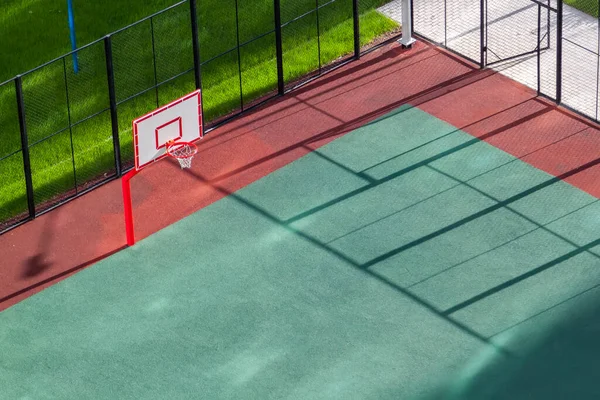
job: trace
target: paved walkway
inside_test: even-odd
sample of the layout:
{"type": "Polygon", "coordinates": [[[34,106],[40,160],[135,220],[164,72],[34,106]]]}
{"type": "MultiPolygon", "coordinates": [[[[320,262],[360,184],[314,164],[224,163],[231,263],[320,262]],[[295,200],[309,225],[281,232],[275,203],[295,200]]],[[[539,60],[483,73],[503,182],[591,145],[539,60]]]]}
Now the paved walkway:
{"type": "MultiPolygon", "coordinates": [[[[537,90],[537,56],[533,54],[523,56],[500,62],[499,60],[535,50],[537,41],[537,6],[529,0],[514,0],[509,2],[496,0],[488,0],[488,30],[487,34],[488,54],[487,62],[490,67],[519,82],[537,90]]],[[[565,4],[563,14],[563,75],[562,104],[593,118],[598,118],[597,88],[598,84],[598,23],[594,17],[565,4]]],[[[480,30],[479,0],[448,0],[444,3],[416,0],[414,4],[414,30],[432,40],[441,43],[446,43],[448,48],[479,62],[480,30]],[[448,21],[444,30],[444,13],[446,13],[448,21]]],[[[542,47],[550,47],[541,54],[540,68],[542,72],[540,79],[541,92],[553,98],[556,96],[556,33],[557,21],[556,14],[542,12],[541,26],[542,36],[542,47]],[[545,39],[543,33],[549,33],[545,39]]],[[[379,12],[401,23],[401,0],[394,0],[379,8],[379,12]]],[[[552,7],[556,7],[556,0],[551,0],[552,7]]]]}

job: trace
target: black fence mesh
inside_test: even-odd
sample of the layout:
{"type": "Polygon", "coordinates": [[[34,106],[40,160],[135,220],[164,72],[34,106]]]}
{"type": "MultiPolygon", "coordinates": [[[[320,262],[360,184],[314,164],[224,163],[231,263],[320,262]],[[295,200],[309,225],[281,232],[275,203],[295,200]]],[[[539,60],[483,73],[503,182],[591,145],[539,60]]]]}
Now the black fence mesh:
{"type": "Polygon", "coordinates": [[[239,17],[238,2],[234,0],[224,0],[218,10],[205,2],[198,2],[198,23],[201,28],[199,32],[199,45],[200,49],[204,121],[210,126],[224,118],[240,112],[242,108],[242,84],[240,76],[240,56],[238,51],[239,33],[239,17]]]}
{"type": "Polygon", "coordinates": [[[240,112],[242,108],[242,84],[239,73],[240,69],[238,53],[236,49],[215,58],[202,64],[203,107],[205,120],[208,125],[218,123],[221,119],[240,112]]]}
{"type": "Polygon", "coordinates": [[[277,60],[275,43],[276,39],[274,32],[264,34],[264,35],[245,44],[240,47],[241,75],[242,89],[243,97],[242,102],[245,109],[265,99],[273,96],[277,94],[277,60]]]}
{"type": "Polygon", "coordinates": [[[337,0],[332,2],[331,0],[319,0],[319,28],[320,34],[321,72],[329,70],[350,59],[354,56],[354,36],[352,27],[353,21],[353,4],[352,0],[337,0]]]}
{"type": "Polygon", "coordinates": [[[2,179],[0,186],[0,232],[13,225],[27,218],[27,201],[24,171],[21,148],[21,143],[17,109],[15,82],[11,81],[0,86],[0,127],[0,143],[0,175],[2,179]]]}
{"type": "MultiPolygon", "coordinates": [[[[112,45],[116,99],[118,104],[125,102],[140,93],[153,88],[156,84],[153,45],[152,19],[148,19],[117,33],[112,36],[112,45]]],[[[156,96],[155,101],[152,107],[157,107],[156,96]]]]}
{"type": "Polygon", "coordinates": [[[447,34],[446,29],[446,0],[413,0],[413,28],[415,33],[434,43],[445,46],[447,42],[446,39],[447,34]]]}
{"type": "Polygon", "coordinates": [[[6,157],[0,159],[0,174],[5,177],[10,177],[10,180],[3,181],[2,186],[0,199],[3,205],[0,209],[0,232],[26,219],[28,215],[27,195],[25,181],[25,176],[23,166],[22,151],[17,151],[6,157]]]}
{"type": "MultiPolygon", "coordinates": [[[[24,118],[28,136],[28,151],[22,152],[17,107],[16,80],[0,86],[0,171],[6,179],[0,188],[0,230],[26,215],[27,201],[23,164],[29,152],[36,214],[115,175],[118,168],[123,171],[133,166],[132,120],[195,89],[196,66],[200,72],[205,128],[210,128],[256,104],[318,76],[355,56],[355,44],[364,52],[386,40],[399,38],[403,0],[280,0],[280,14],[276,15],[276,2],[257,2],[250,0],[223,0],[218,8],[201,1],[196,3],[200,64],[195,66],[190,1],[184,1],[112,34],[108,39],[98,41],[22,76],[24,118]],[[114,82],[115,108],[111,108],[109,82],[114,82]],[[114,152],[117,145],[114,134],[120,143],[120,156],[114,152]],[[278,50],[278,32],[283,42],[278,50]],[[74,55],[80,68],[75,72],[74,55]],[[112,117],[116,117],[116,126],[112,127],[112,117]],[[113,81],[107,71],[112,67],[113,81]]],[[[599,52],[598,29],[598,1],[574,2],[578,9],[564,4],[563,38],[558,38],[558,0],[413,0],[413,26],[416,33],[477,63],[482,61],[551,98],[557,98],[561,91],[564,104],[592,118],[598,119],[599,52]],[[563,45],[562,84],[559,88],[557,49],[563,45]]]]}
{"type": "Polygon", "coordinates": [[[133,166],[133,147],[132,120],[157,107],[159,103],[157,93],[153,88],[156,84],[153,51],[152,24],[150,18],[115,34],[111,37],[114,73],[114,81],[119,131],[119,141],[121,145],[121,164],[126,168],[133,166]]]}
{"type": "Polygon", "coordinates": [[[321,65],[319,21],[319,12],[315,0],[283,0],[281,4],[282,38],[284,77],[287,90],[304,82],[319,74],[321,65]]]}
{"type": "Polygon", "coordinates": [[[20,150],[21,148],[21,143],[17,108],[15,83],[10,81],[0,86],[0,103],[2,106],[0,109],[0,125],[2,128],[0,131],[0,138],[2,145],[0,148],[0,159],[3,159],[20,150]]]}
{"type": "Polygon", "coordinates": [[[548,5],[552,3],[547,0],[539,2],[528,0],[520,0],[508,5],[497,0],[488,0],[488,5],[486,38],[487,48],[485,56],[487,65],[550,98],[556,99],[558,47],[558,21],[557,10],[548,5]]]}
{"type": "Polygon", "coordinates": [[[189,7],[184,5],[173,8],[150,19],[151,20],[153,43],[153,59],[156,77],[158,104],[163,105],[194,90],[195,86],[193,71],[194,66],[193,62],[192,37],[190,22],[189,7]]]}
{"type": "Polygon", "coordinates": [[[358,0],[359,24],[360,22],[359,43],[363,52],[379,44],[383,41],[400,36],[400,26],[402,19],[402,0],[358,0]]]}
{"type": "Polygon", "coordinates": [[[480,62],[481,23],[480,6],[480,0],[446,0],[446,5],[445,9],[446,17],[446,46],[450,49],[477,63],[480,62]]]}
{"type": "MultiPolygon", "coordinates": [[[[110,35],[108,39],[100,40],[26,74],[22,79],[24,119],[27,126],[33,198],[37,214],[115,175],[117,169],[125,170],[133,166],[132,120],[195,89],[194,56],[190,2],[184,1],[110,35]],[[114,110],[110,107],[110,82],[114,83],[114,110]],[[114,153],[118,144],[119,154],[114,153]]],[[[280,82],[289,89],[351,58],[354,54],[354,0],[280,0],[280,26],[276,26],[275,3],[246,0],[224,0],[217,9],[204,1],[196,3],[202,95],[205,127],[211,127],[223,120],[278,94],[280,82]],[[277,30],[282,38],[281,52],[277,48],[277,30]],[[282,69],[277,68],[280,53],[282,69]]],[[[15,83],[11,82],[0,89],[4,107],[0,108],[0,121],[4,129],[0,167],[10,176],[2,187],[3,204],[14,204],[3,208],[2,223],[27,211],[27,194],[24,182],[24,158],[21,154],[15,83]]],[[[365,28],[361,37],[366,44],[377,32],[397,25],[374,10],[386,1],[381,0],[362,0],[365,28]],[[391,25],[375,28],[382,20],[391,25]]]]}
{"type": "Polygon", "coordinates": [[[59,132],[68,128],[69,123],[65,73],[65,62],[62,58],[25,75],[22,79],[23,85],[23,92],[28,138],[30,144],[35,144],[59,132]]]}
{"type": "Polygon", "coordinates": [[[260,102],[277,94],[278,81],[277,72],[277,58],[275,25],[274,2],[257,2],[250,0],[238,0],[238,27],[240,46],[239,52],[242,90],[242,102],[244,109],[260,102]]]}
{"type": "Polygon", "coordinates": [[[433,42],[443,46],[463,56],[476,63],[480,63],[481,55],[481,0],[413,0],[414,28],[415,33],[433,42]]]}
{"type": "Polygon", "coordinates": [[[97,183],[115,174],[115,161],[109,105],[109,98],[104,43],[98,42],[77,52],[78,69],[76,73],[69,57],[62,60],[65,60],[68,103],[68,109],[75,175],[76,188],[78,192],[93,186],[97,183]]]}
{"type": "MultiPolygon", "coordinates": [[[[352,0],[310,0],[294,1],[282,1],[282,29],[284,74],[286,90],[295,87],[327,71],[348,60],[354,56],[354,41],[353,24],[354,6],[352,0]]],[[[382,20],[387,20],[382,16],[382,20]]]]}
{"type": "MultiPolygon", "coordinates": [[[[486,21],[487,31],[486,35],[487,49],[487,60],[486,64],[490,64],[518,57],[528,53],[532,54],[536,51],[538,38],[537,30],[538,22],[538,5],[530,0],[514,0],[510,2],[499,0],[487,0],[487,16],[486,21]]],[[[544,10],[544,19],[546,22],[548,13],[544,10]]]]}
{"type": "Polygon", "coordinates": [[[587,116],[599,120],[598,101],[600,51],[598,17],[600,10],[598,0],[574,3],[577,8],[564,4],[564,15],[562,43],[563,47],[562,80],[562,100],[563,104],[587,116]]]}
{"type": "Polygon", "coordinates": [[[75,194],[76,186],[76,176],[72,148],[71,134],[68,128],[46,138],[29,147],[29,151],[31,160],[31,168],[36,212],[42,211],[58,203],[66,197],[75,194]]]}
{"type": "Polygon", "coordinates": [[[66,56],[28,74],[23,77],[23,93],[25,109],[25,121],[27,128],[33,187],[36,212],[50,207],[60,202],[62,197],[70,195],[76,188],[75,174],[70,127],[66,66],[66,56]]]}
{"type": "Polygon", "coordinates": [[[115,172],[115,162],[110,120],[105,55],[103,43],[99,42],[82,49],[70,56],[66,56],[29,73],[23,77],[23,98],[30,157],[34,199],[36,213],[41,212],[88,188],[113,176],[115,172]],[[75,57],[79,67],[75,68],[75,57]]]}
{"type": "Polygon", "coordinates": [[[238,28],[239,18],[238,3],[234,0],[224,0],[219,10],[204,2],[198,2],[198,16],[199,34],[202,81],[204,121],[208,123],[212,121],[216,123],[221,118],[240,112],[242,105],[242,97],[240,77],[239,72],[240,68],[237,48],[238,40],[238,28]]]}
{"type": "Polygon", "coordinates": [[[558,58],[557,49],[559,40],[557,31],[558,23],[558,16],[556,12],[551,10],[539,7],[540,14],[539,47],[540,50],[538,55],[539,65],[538,81],[539,85],[538,89],[540,93],[552,99],[557,100],[557,68],[558,58]]]}

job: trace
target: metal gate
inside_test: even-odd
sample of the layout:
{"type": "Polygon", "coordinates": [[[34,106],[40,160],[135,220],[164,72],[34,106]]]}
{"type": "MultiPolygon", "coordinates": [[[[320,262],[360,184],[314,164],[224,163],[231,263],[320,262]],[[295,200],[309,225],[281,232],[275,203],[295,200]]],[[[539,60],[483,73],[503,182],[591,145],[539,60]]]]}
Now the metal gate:
{"type": "Polygon", "coordinates": [[[560,87],[557,83],[557,79],[560,75],[559,51],[560,45],[560,14],[562,10],[562,0],[413,0],[413,23],[415,34],[455,52],[483,67],[488,66],[501,71],[506,75],[536,90],[541,94],[554,100],[560,100],[560,87]]]}
{"type": "Polygon", "coordinates": [[[556,86],[558,47],[558,7],[557,0],[486,0],[482,2],[483,12],[484,38],[482,51],[485,66],[496,67],[501,64],[510,66],[509,75],[535,89],[540,93],[552,99],[557,99],[556,86]]]}
{"type": "Polygon", "coordinates": [[[483,3],[484,11],[485,37],[484,41],[485,61],[486,65],[491,65],[528,55],[535,55],[538,50],[538,43],[541,51],[549,48],[550,10],[548,9],[550,0],[541,0],[549,3],[544,8],[540,7],[542,3],[535,0],[487,0],[483,3]]]}

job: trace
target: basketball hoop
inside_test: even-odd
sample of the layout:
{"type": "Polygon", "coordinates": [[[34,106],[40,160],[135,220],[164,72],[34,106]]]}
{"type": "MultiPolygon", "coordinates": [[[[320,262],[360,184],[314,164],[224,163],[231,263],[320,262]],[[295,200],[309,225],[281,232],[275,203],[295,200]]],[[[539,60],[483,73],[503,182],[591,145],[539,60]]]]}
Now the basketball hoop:
{"type": "Polygon", "coordinates": [[[193,156],[198,152],[198,148],[194,143],[190,142],[181,142],[168,142],[166,153],[171,157],[177,159],[182,169],[191,167],[193,156]]]}

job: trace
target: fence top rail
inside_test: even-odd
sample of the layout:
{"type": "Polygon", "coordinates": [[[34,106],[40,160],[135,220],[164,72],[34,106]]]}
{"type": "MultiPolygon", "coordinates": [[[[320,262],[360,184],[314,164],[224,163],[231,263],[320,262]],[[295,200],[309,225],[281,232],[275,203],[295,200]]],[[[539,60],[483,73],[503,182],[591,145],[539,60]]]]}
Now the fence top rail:
{"type": "Polygon", "coordinates": [[[15,79],[19,76],[24,76],[36,71],[62,59],[96,44],[102,41],[106,38],[132,27],[154,17],[172,9],[181,5],[188,2],[190,0],[183,0],[168,7],[148,16],[141,19],[131,24],[110,33],[102,37],[69,52],[55,58],[36,67],[27,71],[17,75],[0,84],[1,86],[15,79]]]}
{"type": "Polygon", "coordinates": [[[307,16],[312,13],[318,12],[321,9],[334,3],[339,0],[331,0],[326,3],[318,5],[306,12],[291,19],[286,22],[281,24],[281,28],[285,28],[284,27],[293,23],[307,16]]]}
{"type": "Polygon", "coordinates": [[[71,55],[94,45],[104,40],[104,38],[100,38],[87,44],[80,47],[75,50],[69,52],[38,66],[23,73],[19,74],[10,80],[13,80],[18,77],[27,75],[47,66],[53,63],[61,60],[71,55]]]}
{"type": "Polygon", "coordinates": [[[14,78],[11,78],[1,83],[0,82],[0,87],[1,87],[9,83],[14,81],[16,78],[17,77],[12,77],[14,78]]]}
{"type": "Polygon", "coordinates": [[[533,3],[536,4],[541,7],[549,10],[554,12],[558,12],[558,9],[553,7],[549,4],[542,3],[541,1],[537,0],[529,0],[533,3]]]}

